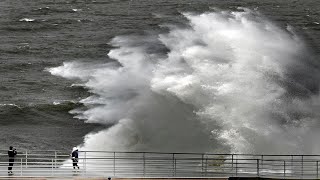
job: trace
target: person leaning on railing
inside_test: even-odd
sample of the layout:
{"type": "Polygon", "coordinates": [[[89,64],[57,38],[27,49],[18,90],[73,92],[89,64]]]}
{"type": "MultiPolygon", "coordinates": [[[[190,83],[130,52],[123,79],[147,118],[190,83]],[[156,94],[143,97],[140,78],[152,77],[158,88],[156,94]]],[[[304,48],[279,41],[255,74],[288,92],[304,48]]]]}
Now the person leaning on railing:
{"type": "Polygon", "coordinates": [[[9,161],[8,172],[9,174],[13,174],[12,169],[14,162],[14,158],[16,154],[17,156],[17,152],[16,149],[11,146],[10,146],[8,151],[9,161]]]}

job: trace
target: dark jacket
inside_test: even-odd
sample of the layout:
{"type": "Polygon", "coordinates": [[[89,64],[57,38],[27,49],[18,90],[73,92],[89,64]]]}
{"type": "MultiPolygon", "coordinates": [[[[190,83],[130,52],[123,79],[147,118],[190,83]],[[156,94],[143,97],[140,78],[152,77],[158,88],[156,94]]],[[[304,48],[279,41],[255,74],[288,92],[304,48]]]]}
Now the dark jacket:
{"type": "Polygon", "coordinates": [[[78,151],[73,151],[72,154],[72,158],[76,158],[77,160],[78,156],[78,151]]]}
{"type": "Polygon", "coordinates": [[[14,150],[8,150],[8,155],[10,158],[14,158],[15,156],[16,154],[17,156],[17,152],[14,148],[14,150]]]}

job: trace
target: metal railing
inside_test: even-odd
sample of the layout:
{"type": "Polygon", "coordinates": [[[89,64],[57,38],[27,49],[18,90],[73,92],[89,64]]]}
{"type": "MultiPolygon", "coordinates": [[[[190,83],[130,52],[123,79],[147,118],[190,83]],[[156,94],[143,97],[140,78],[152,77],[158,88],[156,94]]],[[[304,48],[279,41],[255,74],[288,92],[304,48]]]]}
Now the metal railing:
{"type": "MultiPolygon", "coordinates": [[[[14,176],[39,176],[43,177],[56,176],[62,176],[66,177],[73,176],[88,176],[93,177],[97,176],[112,177],[265,177],[310,179],[319,178],[319,167],[320,155],[264,155],[242,154],[219,154],[197,153],[170,153],[148,152],[119,152],[97,151],[79,151],[79,163],[80,169],[73,169],[71,159],[69,154],[61,151],[26,151],[20,153],[16,156],[13,168],[14,176]]],[[[8,176],[8,162],[7,151],[0,151],[0,176],[8,176]]]]}

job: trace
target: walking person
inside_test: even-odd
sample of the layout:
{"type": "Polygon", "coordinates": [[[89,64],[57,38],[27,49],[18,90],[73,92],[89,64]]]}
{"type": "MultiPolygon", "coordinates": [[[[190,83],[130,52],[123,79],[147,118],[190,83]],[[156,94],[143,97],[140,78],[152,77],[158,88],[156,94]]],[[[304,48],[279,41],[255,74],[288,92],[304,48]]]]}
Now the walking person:
{"type": "Polygon", "coordinates": [[[14,158],[17,154],[16,148],[15,150],[12,146],[10,146],[8,152],[9,159],[8,174],[13,174],[12,169],[14,162],[14,158]]]}
{"type": "Polygon", "coordinates": [[[76,166],[79,170],[78,161],[78,148],[74,147],[71,155],[72,155],[73,169],[76,169],[76,166]]]}

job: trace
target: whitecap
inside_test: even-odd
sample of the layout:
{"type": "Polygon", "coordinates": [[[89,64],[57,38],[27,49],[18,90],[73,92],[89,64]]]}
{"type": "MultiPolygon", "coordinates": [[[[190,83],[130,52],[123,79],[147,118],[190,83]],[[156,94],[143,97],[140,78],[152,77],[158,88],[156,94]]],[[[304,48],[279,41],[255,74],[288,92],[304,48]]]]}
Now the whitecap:
{"type": "Polygon", "coordinates": [[[20,108],[19,106],[15,104],[10,103],[8,104],[0,104],[0,106],[11,106],[15,107],[20,108]]]}
{"type": "Polygon", "coordinates": [[[85,87],[85,84],[73,84],[69,87],[85,87]]]}
{"type": "Polygon", "coordinates": [[[21,22],[31,22],[35,21],[35,19],[27,18],[23,18],[18,20],[21,22]]]}
{"type": "Polygon", "coordinates": [[[52,104],[55,105],[65,104],[72,103],[78,103],[76,101],[72,100],[56,100],[55,102],[54,100],[52,104]]]}
{"type": "Polygon", "coordinates": [[[53,104],[54,105],[60,105],[61,103],[62,102],[58,102],[54,101],[53,104]]]}

